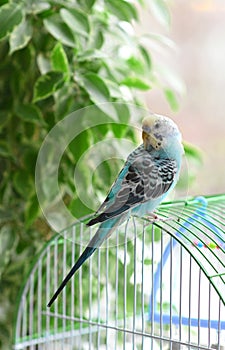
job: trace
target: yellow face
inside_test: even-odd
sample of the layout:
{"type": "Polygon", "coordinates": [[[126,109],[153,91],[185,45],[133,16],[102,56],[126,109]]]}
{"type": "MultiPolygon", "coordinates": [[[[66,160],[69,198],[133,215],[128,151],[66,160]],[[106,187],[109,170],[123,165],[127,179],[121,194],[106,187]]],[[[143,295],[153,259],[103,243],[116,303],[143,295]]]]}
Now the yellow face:
{"type": "Polygon", "coordinates": [[[160,115],[155,114],[151,114],[145,118],[142,123],[142,136],[143,140],[144,148],[151,151],[153,147],[156,150],[165,149],[171,145],[176,141],[181,144],[181,135],[177,126],[170,118],[160,115]]]}
{"type": "Polygon", "coordinates": [[[142,133],[142,137],[144,145],[144,148],[147,149],[150,144],[154,149],[158,149],[161,148],[162,144],[162,142],[157,139],[157,138],[152,135],[147,133],[144,130],[142,133]]]}
{"type": "Polygon", "coordinates": [[[142,137],[145,149],[146,149],[150,146],[151,146],[155,149],[160,149],[162,146],[162,137],[157,133],[157,129],[160,128],[160,124],[162,123],[162,117],[158,115],[151,115],[143,119],[142,126],[143,131],[142,133],[142,137]]]}

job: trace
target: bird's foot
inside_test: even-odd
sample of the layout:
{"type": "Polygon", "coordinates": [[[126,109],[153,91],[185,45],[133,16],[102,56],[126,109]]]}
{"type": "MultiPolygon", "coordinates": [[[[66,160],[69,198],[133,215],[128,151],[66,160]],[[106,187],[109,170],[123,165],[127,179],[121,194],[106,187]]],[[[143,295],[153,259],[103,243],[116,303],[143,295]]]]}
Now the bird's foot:
{"type": "Polygon", "coordinates": [[[153,213],[150,213],[146,215],[145,218],[149,221],[153,223],[156,222],[163,222],[173,220],[173,218],[171,217],[162,217],[153,213]]]}
{"type": "Polygon", "coordinates": [[[153,213],[149,213],[145,216],[146,218],[147,219],[151,221],[153,221],[158,220],[159,216],[153,213]]]}

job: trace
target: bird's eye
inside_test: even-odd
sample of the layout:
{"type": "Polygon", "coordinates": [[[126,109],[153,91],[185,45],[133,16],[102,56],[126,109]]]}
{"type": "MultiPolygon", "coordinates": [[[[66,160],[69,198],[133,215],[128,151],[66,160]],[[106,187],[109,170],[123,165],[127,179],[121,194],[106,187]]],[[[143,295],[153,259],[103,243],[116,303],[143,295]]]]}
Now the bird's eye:
{"type": "Polygon", "coordinates": [[[156,129],[159,128],[160,124],[159,126],[159,123],[156,123],[155,126],[156,129]]]}

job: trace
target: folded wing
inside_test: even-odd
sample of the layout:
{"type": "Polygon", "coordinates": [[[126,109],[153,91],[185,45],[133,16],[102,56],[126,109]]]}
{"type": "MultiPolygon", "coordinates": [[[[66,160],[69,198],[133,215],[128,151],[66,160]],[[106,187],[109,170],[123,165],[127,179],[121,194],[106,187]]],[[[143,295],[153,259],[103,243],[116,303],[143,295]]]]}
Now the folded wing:
{"type": "Polygon", "coordinates": [[[121,171],[117,179],[113,185],[108,195],[98,211],[102,210],[104,211],[88,222],[89,227],[90,226],[116,216],[126,211],[139,204],[159,197],[166,193],[172,185],[177,171],[176,160],[164,158],[162,159],[153,157],[147,152],[143,151],[133,155],[132,159],[128,159],[124,167],[121,171]]]}

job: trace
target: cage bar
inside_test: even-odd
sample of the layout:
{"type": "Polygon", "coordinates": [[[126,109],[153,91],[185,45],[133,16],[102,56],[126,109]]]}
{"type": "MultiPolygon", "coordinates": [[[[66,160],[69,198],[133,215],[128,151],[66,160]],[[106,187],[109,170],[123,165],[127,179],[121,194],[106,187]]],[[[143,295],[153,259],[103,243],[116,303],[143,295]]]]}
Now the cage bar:
{"type": "Polygon", "coordinates": [[[47,349],[98,350],[136,350],[163,349],[167,350],[202,349],[224,349],[225,341],[225,195],[203,198],[202,197],[171,203],[162,204],[157,213],[162,219],[152,222],[147,218],[131,218],[117,229],[109,240],[85,263],[71,280],[50,309],[46,305],[56,288],[83,250],[88,237],[93,236],[95,229],[87,227],[83,222],[78,222],[53,238],[45,247],[35,262],[20,296],[15,326],[14,350],[43,350],[47,349]]]}

